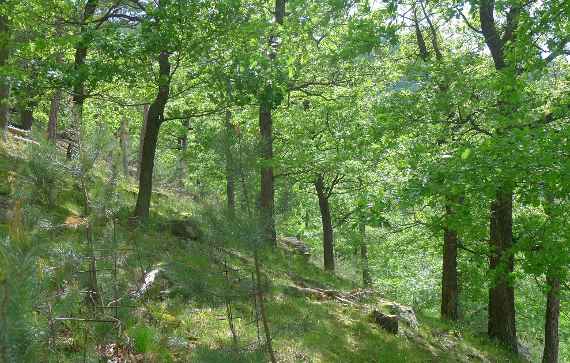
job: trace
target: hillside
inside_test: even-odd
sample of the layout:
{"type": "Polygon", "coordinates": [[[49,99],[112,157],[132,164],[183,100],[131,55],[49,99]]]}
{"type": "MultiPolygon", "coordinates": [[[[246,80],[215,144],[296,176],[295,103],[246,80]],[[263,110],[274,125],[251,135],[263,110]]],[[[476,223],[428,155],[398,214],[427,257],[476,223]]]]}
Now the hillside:
{"type": "MultiPolygon", "coordinates": [[[[188,195],[165,189],[156,191],[154,212],[148,223],[140,225],[130,219],[128,211],[133,202],[133,186],[127,182],[117,183],[112,214],[98,213],[89,220],[82,217],[81,194],[72,178],[55,176],[46,187],[53,197],[50,207],[40,193],[36,161],[25,158],[27,145],[11,142],[0,154],[0,204],[0,238],[2,242],[2,287],[11,294],[0,311],[19,327],[9,326],[10,353],[44,362],[262,362],[269,361],[263,347],[264,337],[254,297],[254,266],[251,250],[238,244],[216,242],[217,228],[227,236],[229,227],[211,215],[212,209],[188,195]],[[85,274],[91,271],[91,262],[96,266],[100,304],[91,309],[84,294],[85,274]]],[[[487,340],[484,335],[459,324],[449,325],[432,316],[417,315],[417,329],[410,314],[399,320],[399,333],[395,335],[379,327],[371,317],[373,310],[392,315],[399,304],[386,299],[381,288],[360,288],[360,282],[323,272],[317,256],[304,256],[281,245],[261,255],[262,287],[273,345],[278,362],[518,362],[516,358],[487,340]]],[[[104,191],[94,186],[90,193],[94,207],[104,191]]],[[[99,174],[89,183],[103,187],[108,184],[99,174]]]]}

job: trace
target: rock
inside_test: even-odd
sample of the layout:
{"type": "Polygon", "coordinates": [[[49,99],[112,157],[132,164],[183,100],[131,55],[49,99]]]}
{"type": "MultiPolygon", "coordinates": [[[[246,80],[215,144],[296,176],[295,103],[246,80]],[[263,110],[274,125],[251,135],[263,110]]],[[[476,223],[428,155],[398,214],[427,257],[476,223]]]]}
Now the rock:
{"type": "Polygon", "coordinates": [[[307,256],[307,257],[311,255],[311,251],[309,246],[299,239],[295,237],[279,237],[278,241],[282,246],[290,250],[295,252],[300,255],[307,256]]]}
{"type": "Polygon", "coordinates": [[[518,341],[517,344],[518,355],[524,360],[530,362],[532,361],[532,357],[529,347],[524,344],[520,341],[518,341]]]}
{"type": "Polygon", "coordinates": [[[411,307],[398,304],[393,302],[387,305],[389,308],[391,313],[397,316],[401,320],[409,327],[417,331],[419,324],[415,313],[411,307]]]}
{"type": "Polygon", "coordinates": [[[398,316],[385,314],[377,310],[373,310],[372,314],[372,318],[376,324],[385,330],[393,334],[398,334],[398,320],[399,320],[398,316]]]}
{"type": "Polygon", "coordinates": [[[170,221],[170,229],[172,234],[180,238],[192,240],[199,240],[203,235],[198,223],[195,219],[187,218],[189,219],[170,221]]]}

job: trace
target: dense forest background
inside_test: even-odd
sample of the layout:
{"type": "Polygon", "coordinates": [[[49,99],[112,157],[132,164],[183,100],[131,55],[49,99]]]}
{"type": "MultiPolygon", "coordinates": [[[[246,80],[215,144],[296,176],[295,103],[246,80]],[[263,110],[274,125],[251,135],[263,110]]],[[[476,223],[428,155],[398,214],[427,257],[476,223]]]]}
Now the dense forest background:
{"type": "Polygon", "coordinates": [[[570,127],[570,2],[563,0],[269,0],[0,0],[0,362],[373,362],[514,362],[519,361],[570,362],[570,127]]]}

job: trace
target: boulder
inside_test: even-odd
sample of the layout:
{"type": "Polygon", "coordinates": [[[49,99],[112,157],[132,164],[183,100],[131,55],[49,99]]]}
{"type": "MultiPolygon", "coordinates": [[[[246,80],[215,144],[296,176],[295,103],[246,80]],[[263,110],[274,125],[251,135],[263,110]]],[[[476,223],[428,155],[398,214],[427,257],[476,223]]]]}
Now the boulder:
{"type": "Polygon", "coordinates": [[[191,240],[199,240],[203,235],[198,222],[195,219],[189,218],[182,220],[175,220],[170,222],[170,229],[172,234],[180,238],[191,240]]]}
{"type": "Polygon", "coordinates": [[[398,316],[385,314],[377,310],[373,310],[372,314],[372,318],[375,323],[380,327],[390,333],[397,335],[398,333],[398,323],[399,319],[398,316]]]}
{"type": "Polygon", "coordinates": [[[299,239],[295,237],[278,237],[278,243],[287,249],[292,251],[300,255],[307,256],[307,257],[311,255],[311,251],[309,246],[305,243],[299,239]]]}

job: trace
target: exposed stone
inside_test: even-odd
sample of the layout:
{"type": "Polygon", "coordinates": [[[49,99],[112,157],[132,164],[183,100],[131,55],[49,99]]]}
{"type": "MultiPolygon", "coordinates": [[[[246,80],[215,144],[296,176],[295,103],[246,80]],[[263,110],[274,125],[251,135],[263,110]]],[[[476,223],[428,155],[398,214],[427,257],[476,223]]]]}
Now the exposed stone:
{"type": "Polygon", "coordinates": [[[398,334],[398,320],[399,320],[398,316],[385,314],[377,310],[373,310],[372,314],[372,318],[376,324],[385,330],[393,334],[398,334]]]}
{"type": "Polygon", "coordinates": [[[284,247],[301,255],[306,256],[310,256],[311,252],[310,247],[305,243],[299,239],[295,237],[279,237],[277,242],[284,247]]]}
{"type": "Polygon", "coordinates": [[[524,360],[530,362],[532,361],[532,355],[529,348],[524,344],[520,341],[518,341],[517,345],[518,355],[524,360]]]}

